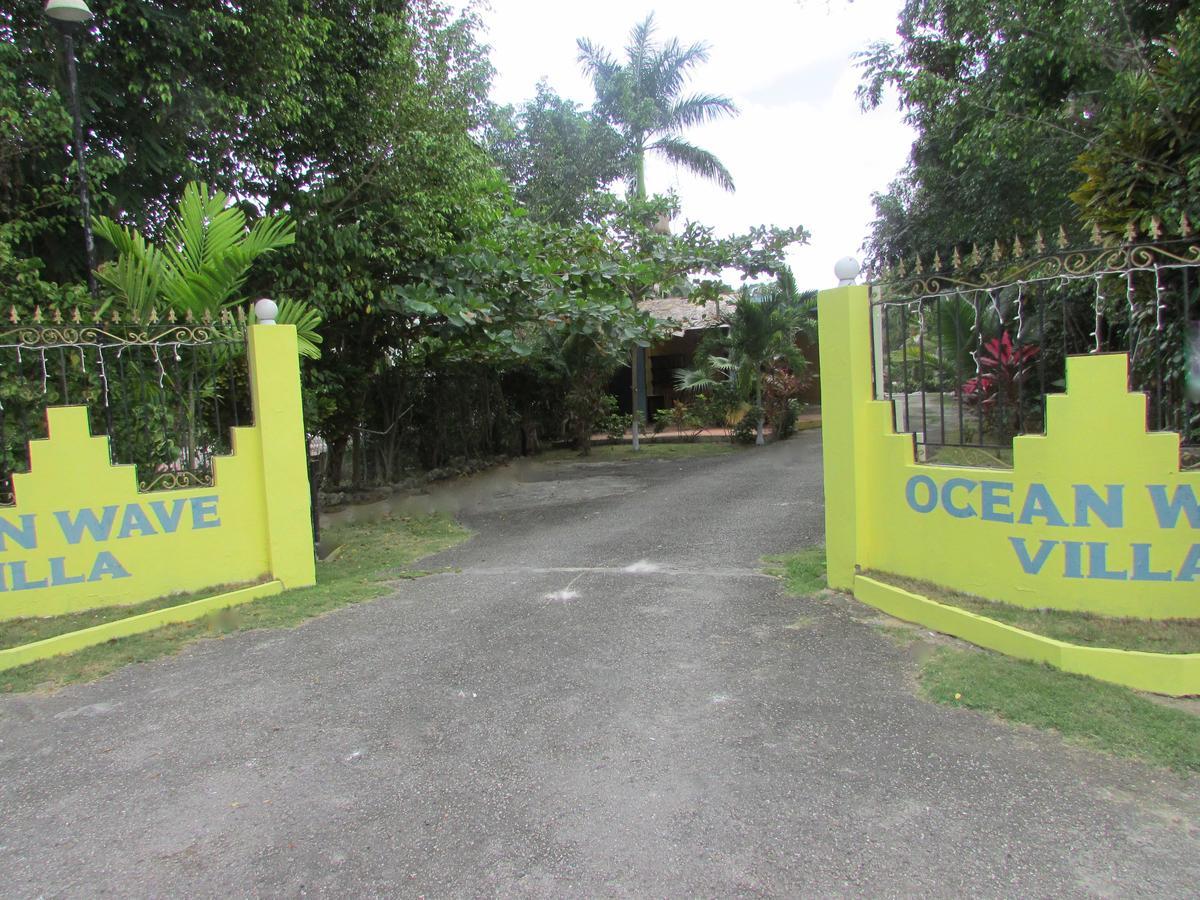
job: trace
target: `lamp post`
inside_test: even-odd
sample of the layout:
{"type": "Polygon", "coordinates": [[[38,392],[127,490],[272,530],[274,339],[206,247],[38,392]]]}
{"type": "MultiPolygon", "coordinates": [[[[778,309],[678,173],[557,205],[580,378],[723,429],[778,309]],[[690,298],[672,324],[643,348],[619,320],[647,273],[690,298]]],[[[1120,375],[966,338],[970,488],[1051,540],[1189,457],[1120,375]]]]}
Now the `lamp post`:
{"type": "Polygon", "coordinates": [[[66,57],[70,106],[73,120],[74,145],[85,247],[88,287],[94,299],[97,295],[97,285],[94,272],[95,266],[95,250],[91,224],[90,201],[86,172],[82,124],[75,53],[74,36],[93,15],[85,0],[47,0],[43,11],[63,37],[66,57]]]}

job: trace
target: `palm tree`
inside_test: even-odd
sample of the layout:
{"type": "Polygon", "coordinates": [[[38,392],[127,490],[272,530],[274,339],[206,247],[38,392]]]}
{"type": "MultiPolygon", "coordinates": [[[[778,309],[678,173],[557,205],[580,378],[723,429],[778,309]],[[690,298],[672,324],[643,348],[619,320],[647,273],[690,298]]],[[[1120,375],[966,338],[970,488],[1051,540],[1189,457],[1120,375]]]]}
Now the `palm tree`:
{"type": "Polygon", "coordinates": [[[676,38],[661,44],[654,43],[654,19],[652,13],[632,29],[623,65],[606,50],[581,37],[577,42],[580,61],[594,84],[597,110],[624,134],[630,161],[625,176],[638,200],[646,199],[645,154],[651,151],[703,178],[717,182],[725,190],[734,191],[734,183],[727,169],[714,154],[684,140],[680,135],[687,128],[725,116],[737,115],[738,109],[729,97],[709,94],[681,95],[692,69],[708,59],[708,45],[698,42],[684,48],[676,38]]]}
{"type": "Polygon", "coordinates": [[[758,300],[747,287],[742,287],[733,313],[729,318],[728,357],[710,356],[703,368],[676,372],[676,386],[682,390],[700,390],[728,380],[733,382],[744,397],[753,397],[757,419],[756,445],[764,445],[764,412],[762,398],[764,378],[775,365],[782,363],[796,369],[803,368],[805,362],[795,343],[795,336],[803,328],[804,312],[803,295],[790,295],[786,290],[775,290],[758,300]]]}
{"type": "MultiPolygon", "coordinates": [[[[238,206],[230,204],[227,195],[202,183],[188,183],[158,245],[137,230],[100,215],[93,224],[96,235],[110,242],[118,253],[117,259],[101,266],[95,274],[129,313],[144,317],[158,306],[202,320],[205,316],[214,322],[223,310],[246,304],[243,288],[254,262],[264,255],[295,242],[295,224],[285,215],[267,215],[248,226],[246,214],[238,206]]],[[[302,302],[285,298],[279,305],[277,323],[296,325],[299,353],[312,358],[320,358],[320,314],[302,302]]]]}

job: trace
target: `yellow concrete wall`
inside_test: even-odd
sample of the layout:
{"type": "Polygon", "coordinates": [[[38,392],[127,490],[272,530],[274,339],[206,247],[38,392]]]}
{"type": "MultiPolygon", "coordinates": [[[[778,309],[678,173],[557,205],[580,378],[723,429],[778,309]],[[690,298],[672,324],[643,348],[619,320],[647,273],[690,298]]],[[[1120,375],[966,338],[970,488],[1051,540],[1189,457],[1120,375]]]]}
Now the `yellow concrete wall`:
{"type": "Polygon", "coordinates": [[[84,407],[60,407],[47,409],[48,439],[30,441],[30,472],[13,475],[15,506],[0,508],[0,619],[53,615],[103,606],[126,605],[166,595],[269,579],[291,588],[314,583],[315,577],[295,329],[290,325],[255,326],[250,328],[249,347],[255,426],[233,429],[233,454],[215,459],[213,487],[138,492],[133,466],[110,464],[107,438],[91,436],[84,407]]]}
{"type": "Polygon", "coordinates": [[[1200,691],[1200,669],[1196,659],[1158,662],[1158,656],[1032,641],[1015,629],[992,629],[937,604],[926,606],[896,599],[904,594],[860,577],[864,570],[885,571],[1029,608],[1043,607],[1142,618],[1200,617],[1200,472],[1180,472],[1178,434],[1146,432],[1146,396],[1128,391],[1128,360],[1123,353],[1069,358],[1065,393],[1047,398],[1046,435],[1016,437],[1012,470],[917,464],[913,436],[896,433],[891,402],[874,400],[869,292],[864,286],[822,291],[819,300],[828,583],[889,611],[904,605],[908,618],[996,649],[1120,683],[1170,693],[1200,691]]]}

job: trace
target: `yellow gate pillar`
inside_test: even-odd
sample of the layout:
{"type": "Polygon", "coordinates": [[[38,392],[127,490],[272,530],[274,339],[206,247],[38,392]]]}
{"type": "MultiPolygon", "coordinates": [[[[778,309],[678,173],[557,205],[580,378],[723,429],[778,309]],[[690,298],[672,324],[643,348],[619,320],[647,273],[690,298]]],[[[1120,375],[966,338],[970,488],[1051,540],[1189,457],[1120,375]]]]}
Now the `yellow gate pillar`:
{"type": "Polygon", "coordinates": [[[296,331],[294,326],[276,324],[259,313],[259,319],[267,323],[249,326],[248,357],[252,395],[263,460],[262,476],[271,574],[288,588],[315,584],[315,565],[308,480],[306,439],[304,430],[296,331]]]}
{"type": "Polygon", "coordinates": [[[825,535],[828,585],[835,589],[852,590],[859,547],[858,522],[862,520],[864,498],[856,481],[863,451],[857,438],[861,428],[862,412],[872,398],[872,354],[869,288],[852,284],[820,292],[818,299],[823,458],[825,494],[825,535]]]}

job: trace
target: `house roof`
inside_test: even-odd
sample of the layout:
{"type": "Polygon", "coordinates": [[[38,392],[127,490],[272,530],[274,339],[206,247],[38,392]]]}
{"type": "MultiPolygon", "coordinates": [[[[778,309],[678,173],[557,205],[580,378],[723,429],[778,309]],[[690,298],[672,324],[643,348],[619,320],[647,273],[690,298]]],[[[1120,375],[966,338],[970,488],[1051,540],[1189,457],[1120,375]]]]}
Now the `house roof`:
{"type": "MultiPolygon", "coordinates": [[[[679,336],[689,331],[718,327],[726,324],[722,320],[719,301],[707,301],[703,305],[695,303],[684,297],[662,297],[643,300],[638,306],[658,321],[670,322],[678,326],[674,333],[679,336]]],[[[728,312],[733,300],[730,298],[725,301],[724,311],[728,312]]]]}

